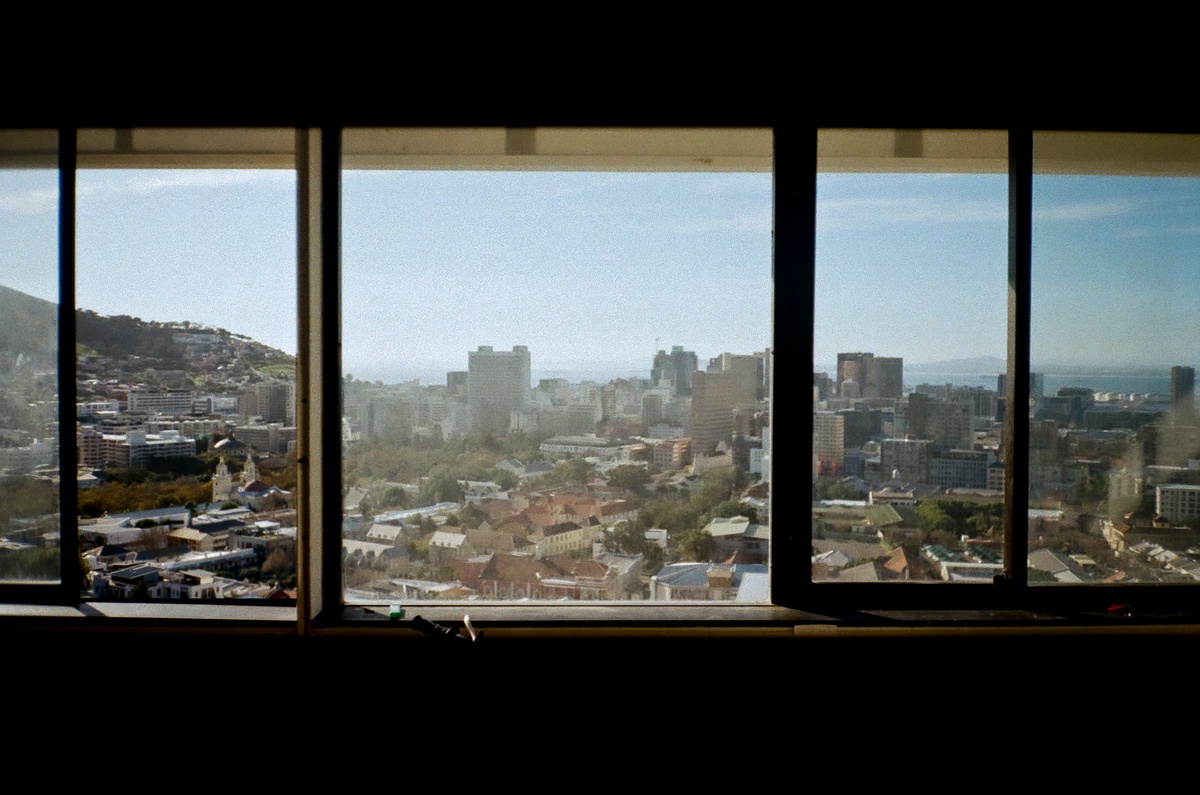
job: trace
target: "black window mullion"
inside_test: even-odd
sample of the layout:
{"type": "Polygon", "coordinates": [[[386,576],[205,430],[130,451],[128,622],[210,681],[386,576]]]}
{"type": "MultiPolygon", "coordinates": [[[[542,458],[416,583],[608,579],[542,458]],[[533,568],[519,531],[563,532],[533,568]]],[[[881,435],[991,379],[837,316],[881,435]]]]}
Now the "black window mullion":
{"type": "MultiPolygon", "coordinates": [[[[802,418],[812,413],[795,411],[791,401],[781,394],[781,376],[799,365],[808,370],[813,357],[814,330],[817,128],[786,127],[774,129],[773,156],[774,205],[772,274],[774,283],[771,418],[771,599],[775,604],[796,607],[812,596],[811,551],[811,524],[796,517],[795,494],[782,495],[780,488],[794,472],[794,457],[787,451],[799,451],[802,461],[812,460],[812,428],[804,429],[802,418]]],[[[809,381],[801,370],[801,385],[809,381]]]]}
{"type": "Polygon", "coordinates": [[[321,198],[321,290],[322,294],[320,355],[323,369],[321,375],[324,412],[319,430],[324,458],[322,492],[324,526],[322,536],[322,573],[321,582],[324,610],[336,611],[343,602],[342,564],[342,494],[341,433],[342,399],[340,266],[341,240],[341,127],[322,127],[321,132],[320,182],[321,198]]]}
{"type": "Polygon", "coordinates": [[[1032,130],[1009,129],[1009,206],[1008,210],[1009,244],[1008,340],[1004,454],[1005,466],[1005,572],[997,583],[1010,589],[1009,598],[1024,598],[1028,584],[1028,536],[1027,527],[1028,505],[1030,352],[1030,330],[1032,214],[1032,130]]]}
{"type": "Polygon", "coordinates": [[[64,128],[58,132],[59,182],[59,254],[58,367],[59,525],[61,602],[69,604],[79,601],[81,576],[78,535],[77,452],[75,431],[76,409],[76,363],[75,284],[76,156],[77,150],[76,129],[64,128]]]}

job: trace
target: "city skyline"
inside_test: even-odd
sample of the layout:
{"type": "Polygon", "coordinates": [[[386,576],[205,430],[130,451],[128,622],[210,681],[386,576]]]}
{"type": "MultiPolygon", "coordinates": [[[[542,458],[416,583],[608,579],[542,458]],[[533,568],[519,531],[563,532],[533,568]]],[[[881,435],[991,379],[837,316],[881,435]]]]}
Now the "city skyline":
{"type": "MultiPolygon", "coordinates": [[[[467,352],[481,344],[530,346],[535,373],[640,374],[656,351],[676,345],[698,352],[701,364],[723,352],[750,353],[770,347],[770,174],[352,172],[344,176],[343,369],[370,376],[389,371],[430,374],[463,369],[467,352]]],[[[837,352],[863,350],[903,358],[908,366],[1003,354],[1006,336],[1007,194],[1003,175],[820,174],[818,183],[815,365],[836,361],[837,352]]],[[[295,237],[293,171],[85,170],[78,171],[77,306],[104,314],[223,327],[294,354],[295,237]]],[[[1200,327],[1192,322],[1191,295],[1200,290],[1200,255],[1192,244],[1200,233],[1192,209],[1200,204],[1200,181],[1188,178],[1039,175],[1034,181],[1033,366],[1159,369],[1200,365],[1200,327]]],[[[47,300],[57,299],[57,175],[53,170],[0,173],[0,283],[47,300]]]]}

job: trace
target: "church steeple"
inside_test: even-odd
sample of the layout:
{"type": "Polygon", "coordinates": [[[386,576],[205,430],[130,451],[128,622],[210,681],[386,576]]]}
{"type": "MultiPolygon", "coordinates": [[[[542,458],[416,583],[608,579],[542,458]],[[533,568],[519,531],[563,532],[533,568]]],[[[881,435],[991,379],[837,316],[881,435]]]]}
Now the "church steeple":
{"type": "Polygon", "coordinates": [[[222,502],[229,499],[232,491],[232,477],[223,457],[221,457],[213,475],[212,482],[212,502],[222,502]]]}
{"type": "Polygon", "coordinates": [[[243,470],[242,477],[242,485],[244,486],[258,479],[257,469],[252,456],[252,453],[248,451],[247,456],[246,463],[243,470]]]}

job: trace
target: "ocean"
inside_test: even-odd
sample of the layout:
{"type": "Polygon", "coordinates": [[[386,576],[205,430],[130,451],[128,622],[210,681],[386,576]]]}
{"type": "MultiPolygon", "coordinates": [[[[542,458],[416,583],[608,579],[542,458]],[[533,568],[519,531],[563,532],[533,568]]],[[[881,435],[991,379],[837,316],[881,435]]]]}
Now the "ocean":
{"type": "MultiPolygon", "coordinates": [[[[1085,387],[1097,392],[1152,394],[1166,397],[1170,390],[1170,374],[1156,375],[1080,371],[1071,373],[1043,372],[1044,380],[1043,395],[1050,396],[1056,395],[1059,389],[1066,387],[1085,387]]],[[[918,384],[950,384],[973,387],[982,387],[993,390],[997,390],[997,374],[974,375],[957,373],[905,373],[905,388],[910,389],[918,384]]]]}

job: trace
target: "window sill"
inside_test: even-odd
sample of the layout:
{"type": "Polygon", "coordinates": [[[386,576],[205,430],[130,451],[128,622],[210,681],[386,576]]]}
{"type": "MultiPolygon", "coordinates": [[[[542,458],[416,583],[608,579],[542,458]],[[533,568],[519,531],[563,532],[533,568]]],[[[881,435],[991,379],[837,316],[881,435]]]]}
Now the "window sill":
{"type": "Polygon", "coordinates": [[[59,629],[68,631],[140,628],[152,631],[156,629],[175,631],[191,627],[207,631],[232,632],[241,627],[289,635],[296,635],[297,612],[295,606],[236,604],[231,605],[129,602],[85,602],[74,606],[0,603],[0,632],[24,629],[59,629]]]}
{"type": "Polygon", "coordinates": [[[481,605],[477,603],[406,605],[403,619],[389,619],[387,606],[346,606],[314,624],[313,636],[378,636],[391,632],[397,637],[429,637],[414,625],[415,616],[460,633],[464,641],[463,620],[467,614],[480,637],[498,638],[712,638],[716,639],[759,638],[797,639],[1046,636],[1200,635],[1200,615],[1188,613],[1076,613],[1011,610],[887,610],[821,614],[768,605],[746,606],[655,604],[633,607],[626,605],[481,605]]]}
{"type": "MultiPolygon", "coordinates": [[[[414,622],[416,616],[458,633],[467,614],[480,637],[499,639],[787,639],[1045,637],[1102,636],[1125,637],[1200,637],[1200,614],[1185,612],[1086,612],[1007,610],[875,610],[816,613],[769,605],[655,604],[553,604],[529,605],[464,603],[408,604],[403,619],[389,619],[387,606],[346,606],[324,614],[312,625],[311,637],[430,639],[414,622]]],[[[74,606],[0,604],[0,635],[25,633],[160,634],[297,637],[297,609],[293,606],[136,603],[106,602],[74,606]]],[[[458,638],[434,636],[440,641],[458,638]]]]}

